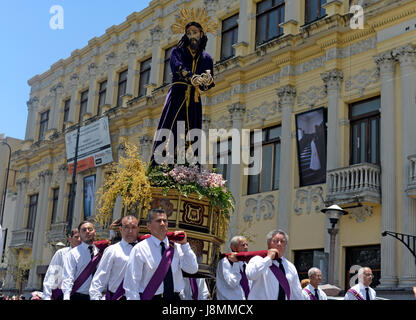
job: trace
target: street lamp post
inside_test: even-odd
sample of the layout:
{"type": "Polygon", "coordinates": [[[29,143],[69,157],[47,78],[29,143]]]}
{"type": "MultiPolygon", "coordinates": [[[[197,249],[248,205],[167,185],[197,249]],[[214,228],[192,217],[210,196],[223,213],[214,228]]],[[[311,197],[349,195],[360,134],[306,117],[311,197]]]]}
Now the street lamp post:
{"type": "Polygon", "coordinates": [[[342,215],[348,214],[349,213],[337,205],[333,205],[329,207],[321,210],[328,218],[331,224],[331,228],[328,228],[328,232],[330,235],[330,246],[329,261],[330,259],[328,274],[329,272],[328,278],[328,282],[333,285],[335,281],[335,242],[338,231],[335,227],[338,221],[342,215]]]}
{"type": "Polygon", "coordinates": [[[6,175],[6,179],[4,188],[3,193],[2,204],[2,208],[0,221],[0,225],[2,225],[3,221],[3,220],[5,205],[7,190],[8,183],[8,179],[10,167],[11,152],[11,148],[9,144],[6,141],[6,139],[2,139],[1,141],[0,139],[0,144],[8,145],[7,146],[9,149],[8,165],[6,175]]]}

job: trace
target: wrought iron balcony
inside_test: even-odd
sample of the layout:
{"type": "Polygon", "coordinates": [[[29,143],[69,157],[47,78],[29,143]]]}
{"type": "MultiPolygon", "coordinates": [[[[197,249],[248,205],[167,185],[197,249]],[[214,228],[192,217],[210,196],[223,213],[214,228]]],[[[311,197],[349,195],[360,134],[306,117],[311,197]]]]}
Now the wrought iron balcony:
{"type": "Polygon", "coordinates": [[[359,202],[365,202],[371,204],[381,204],[381,189],[380,166],[368,163],[361,163],[342,168],[331,170],[327,172],[326,204],[351,204],[359,202]]]}
{"type": "Polygon", "coordinates": [[[33,243],[33,230],[25,229],[20,229],[22,230],[17,230],[12,232],[12,239],[10,245],[10,247],[17,248],[31,248],[33,243]]]}
{"type": "Polygon", "coordinates": [[[413,198],[416,198],[416,155],[413,155],[408,157],[409,161],[409,175],[408,186],[407,191],[406,189],[408,195],[413,198]]]}

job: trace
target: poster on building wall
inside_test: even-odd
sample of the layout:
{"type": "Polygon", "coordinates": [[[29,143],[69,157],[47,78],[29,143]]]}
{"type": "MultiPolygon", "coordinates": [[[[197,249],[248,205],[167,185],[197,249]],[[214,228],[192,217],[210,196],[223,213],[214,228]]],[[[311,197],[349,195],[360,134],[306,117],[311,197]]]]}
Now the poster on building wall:
{"type": "Polygon", "coordinates": [[[94,204],[95,184],[95,175],[91,175],[84,178],[84,208],[84,220],[94,215],[94,204]]]}
{"type": "MultiPolygon", "coordinates": [[[[81,172],[88,169],[106,164],[113,161],[110,137],[109,130],[108,117],[104,117],[100,119],[80,128],[78,147],[77,166],[77,173],[81,172]]],[[[72,174],[74,165],[77,134],[77,130],[72,131],[67,133],[65,137],[66,145],[66,154],[69,174],[72,174]]]]}
{"type": "Polygon", "coordinates": [[[326,179],[326,109],[322,107],[296,115],[296,121],[297,143],[299,171],[300,186],[304,186],[316,184],[325,183],[326,179]]]}

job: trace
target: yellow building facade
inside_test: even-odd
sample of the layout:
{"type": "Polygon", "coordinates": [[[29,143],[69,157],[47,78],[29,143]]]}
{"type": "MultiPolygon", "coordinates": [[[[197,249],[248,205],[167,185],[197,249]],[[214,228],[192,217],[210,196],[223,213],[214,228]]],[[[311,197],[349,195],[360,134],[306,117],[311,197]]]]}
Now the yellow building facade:
{"type": "MultiPolygon", "coordinates": [[[[328,231],[332,224],[320,210],[335,203],[349,212],[336,225],[334,260],[334,284],[346,290],[354,280],[357,266],[372,266],[376,287],[382,295],[404,297],[416,283],[415,256],[402,242],[390,235],[382,236],[383,230],[416,237],[415,174],[416,145],[412,140],[416,129],[412,122],[416,117],[415,85],[416,5],[413,1],[370,0],[366,1],[334,0],[236,0],[232,1],[210,0],[153,0],[144,11],[132,13],[121,25],[109,27],[103,35],[91,39],[86,47],[73,51],[70,57],[58,61],[47,71],[30,79],[31,93],[28,103],[28,120],[24,147],[12,157],[14,166],[20,173],[17,182],[17,198],[11,244],[17,260],[21,251],[29,249],[34,266],[29,271],[25,290],[40,289],[43,275],[58,241],[64,241],[71,176],[66,172],[65,133],[73,130],[79,122],[83,125],[108,115],[113,159],[118,160],[123,138],[139,146],[143,160],[149,160],[154,135],[169,87],[169,50],[181,39],[170,30],[179,8],[204,7],[217,23],[217,33],[208,35],[207,51],[214,59],[215,87],[202,95],[203,113],[203,129],[262,129],[262,171],[257,175],[244,175],[245,164],[216,165],[226,178],[236,200],[236,211],[230,220],[228,241],[233,235],[242,234],[249,238],[249,250],[266,249],[266,234],[277,227],[289,233],[289,242],[286,257],[295,263],[302,278],[312,265],[321,268],[327,282],[331,238],[328,231]]],[[[83,182],[85,177],[94,176],[96,190],[101,186],[107,167],[101,166],[77,174],[73,227],[84,219],[83,182]]],[[[2,290],[12,290],[16,285],[10,275],[2,290]]],[[[113,219],[121,215],[121,202],[116,202],[113,219]]],[[[217,158],[231,158],[228,150],[217,158]]]]}

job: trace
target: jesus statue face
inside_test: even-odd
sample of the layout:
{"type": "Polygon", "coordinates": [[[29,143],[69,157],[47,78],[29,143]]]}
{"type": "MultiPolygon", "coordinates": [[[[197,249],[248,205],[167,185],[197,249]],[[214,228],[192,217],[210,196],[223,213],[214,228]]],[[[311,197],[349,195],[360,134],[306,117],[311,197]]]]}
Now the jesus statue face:
{"type": "Polygon", "coordinates": [[[188,37],[190,44],[190,46],[192,50],[196,50],[198,47],[202,37],[203,37],[203,32],[197,27],[192,25],[188,27],[186,31],[186,36],[188,37]]]}

